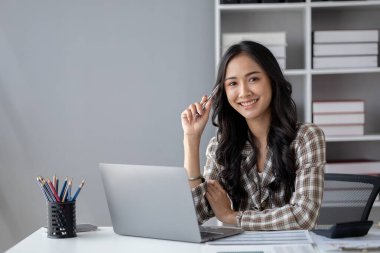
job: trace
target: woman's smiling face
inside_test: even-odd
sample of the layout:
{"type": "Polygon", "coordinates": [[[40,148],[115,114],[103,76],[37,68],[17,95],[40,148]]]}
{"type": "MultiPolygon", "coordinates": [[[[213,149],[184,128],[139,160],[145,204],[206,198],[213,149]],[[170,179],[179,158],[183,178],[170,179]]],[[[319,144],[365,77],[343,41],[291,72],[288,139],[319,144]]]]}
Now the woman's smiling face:
{"type": "Polygon", "coordinates": [[[248,121],[251,120],[256,120],[262,118],[270,117],[270,107],[272,96],[271,82],[268,76],[262,68],[250,57],[246,54],[242,53],[231,59],[227,66],[224,85],[228,101],[231,106],[248,121]]]}

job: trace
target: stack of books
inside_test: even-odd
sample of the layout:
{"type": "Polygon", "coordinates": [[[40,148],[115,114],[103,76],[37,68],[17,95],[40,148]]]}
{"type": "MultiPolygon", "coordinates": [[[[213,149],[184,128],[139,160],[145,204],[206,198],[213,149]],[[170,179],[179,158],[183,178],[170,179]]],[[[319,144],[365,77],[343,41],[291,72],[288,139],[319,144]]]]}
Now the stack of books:
{"type": "Polygon", "coordinates": [[[286,38],[286,32],[269,32],[257,33],[251,32],[253,33],[224,33],[222,36],[222,52],[224,53],[231,45],[236,44],[240,42],[245,40],[257,42],[267,47],[272,53],[276,58],[279,64],[282,69],[286,69],[286,45],[287,47],[286,38]]]}
{"type": "Polygon", "coordinates": [[[333,101],[313,101],[313,122],[322,128],[326,136],[351,136],[364,135],[364,125],[365,121],[364,114],[364,100],[335,100],[333,101]]]}
{"type": "Polygon", "coordinates": [[[354,68],[378,67],[378,54],[379,30],[331,30],[327,31],[313,31],[313,69],[354,68]]]}

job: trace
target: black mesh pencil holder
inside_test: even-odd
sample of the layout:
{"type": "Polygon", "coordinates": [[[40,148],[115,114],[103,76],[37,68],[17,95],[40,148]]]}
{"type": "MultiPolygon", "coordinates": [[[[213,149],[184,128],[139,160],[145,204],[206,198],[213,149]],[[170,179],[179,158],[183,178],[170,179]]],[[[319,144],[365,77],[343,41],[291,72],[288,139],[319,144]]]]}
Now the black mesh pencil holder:
{"type": "Polygon", "coordinates": [[[76,237],[76,217],[75,200],[70,202],[48,202],[48,229],[47,236],[50,238],[67,238],[76,237]]]}

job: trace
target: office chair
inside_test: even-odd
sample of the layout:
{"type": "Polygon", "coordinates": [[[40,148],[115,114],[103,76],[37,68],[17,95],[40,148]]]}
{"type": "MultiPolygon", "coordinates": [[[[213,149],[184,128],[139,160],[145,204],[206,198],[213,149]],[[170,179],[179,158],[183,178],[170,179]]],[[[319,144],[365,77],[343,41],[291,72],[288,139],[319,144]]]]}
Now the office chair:
{"type": "Polygon", "coordinates": [[[380,191],[380,176],[344,174],[325,173],[325,179],[324,194],[319,217],[318,224],[333,224],[341,222],[358,221],[367,221],[374,202],[378,196],[380,191]]]}
{"type": "MultiPolygon", "coordinates": [[[[331,230],[328,235],[320,229],[318,229],[327,225],[339,225],[340,233],[343,229],[352,236],[360,236],[366,234],[369,228],[372,224],[372,221],[367,221],[374,202],[379,195],[380,189],[380,176],[361,175],[349,174],[340,174],[326,173],[325,177],[324,194],[320,211],[319,217],[317,221],[317,230],[322,231],[321,234],[334,238],[331,230]],[[357,235],[350,234],[353,230],[357,230],[357,235]]],[[[335,238],[347,236],[345,234],[337,235],[335,232],[335,238]]]]}

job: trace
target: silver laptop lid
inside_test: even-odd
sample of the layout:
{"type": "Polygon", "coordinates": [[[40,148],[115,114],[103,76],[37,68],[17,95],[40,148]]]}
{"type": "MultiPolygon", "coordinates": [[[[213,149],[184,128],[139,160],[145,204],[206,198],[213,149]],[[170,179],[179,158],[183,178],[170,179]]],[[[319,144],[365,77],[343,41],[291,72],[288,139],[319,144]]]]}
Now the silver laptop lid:
{"type": "Polygon", "coordinates": [[[201,238],[190,188],[184,168],[177,167],[155,166],[132,165],[110,164],[99,164],[100,170],[113,226],[114,232],[121,235],[126,235],[183,241],[194,242],[201,242],[201,238]]]}

